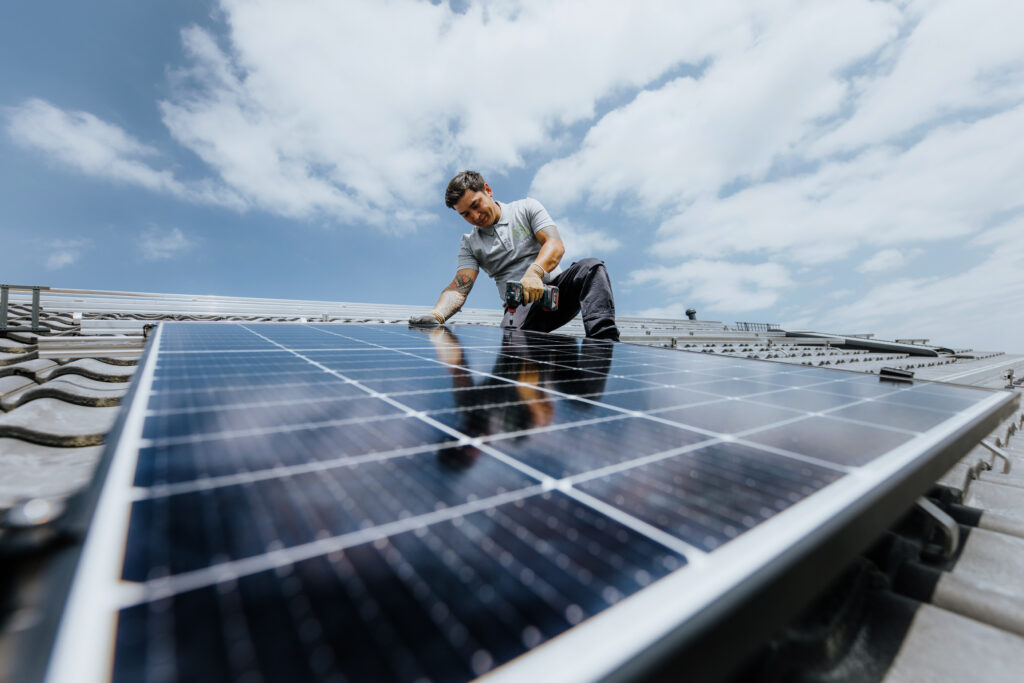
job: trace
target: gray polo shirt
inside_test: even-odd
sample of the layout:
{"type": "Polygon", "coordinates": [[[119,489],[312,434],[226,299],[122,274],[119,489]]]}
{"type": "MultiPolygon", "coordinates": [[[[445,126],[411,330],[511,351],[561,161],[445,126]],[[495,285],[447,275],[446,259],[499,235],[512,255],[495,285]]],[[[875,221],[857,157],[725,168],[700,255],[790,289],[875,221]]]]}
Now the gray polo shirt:
{"type": "MultiPolygon", "coordinates": [[[[538,200],[527,198],[508,203],[498,202],[501,210],[501,216],[495,225],[484,228],[476,227],[472,233],[462,235],[458,259],[458,269],[483,270],[494,279],[500,298],[504,299],[505,282],[513,280],[520,280],[528,267],[535,261],[541,247],[534,235],[543,229],[556,225],[538,200]]],[[[548,282],[562,270],[557,267],[544,280],[548,282]]]]}

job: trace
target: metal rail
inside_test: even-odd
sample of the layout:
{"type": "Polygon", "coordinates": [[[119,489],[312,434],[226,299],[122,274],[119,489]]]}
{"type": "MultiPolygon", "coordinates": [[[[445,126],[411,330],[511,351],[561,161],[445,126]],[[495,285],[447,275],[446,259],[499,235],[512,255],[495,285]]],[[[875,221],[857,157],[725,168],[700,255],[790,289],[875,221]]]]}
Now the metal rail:
{"type": "Polygon", "coordinates": [[[28,332],[38,334],[49,333],[49,328],[39,326],[40,296],[40,290],[49,290],[49,287],[27,285],[0,284],[0,336],[4,336],[10,332],[28,332]],[[8,318],[9,294],[10,290],[31,290],[32,294],[31,315],[31,322],[30,327],[8,327],[8,318]]]}

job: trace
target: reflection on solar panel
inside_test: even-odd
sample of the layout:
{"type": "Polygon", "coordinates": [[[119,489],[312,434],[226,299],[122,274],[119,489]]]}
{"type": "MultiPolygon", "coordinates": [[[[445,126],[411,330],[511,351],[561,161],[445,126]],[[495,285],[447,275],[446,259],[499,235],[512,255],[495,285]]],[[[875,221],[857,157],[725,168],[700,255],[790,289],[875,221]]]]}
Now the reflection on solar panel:
{"type": "Polygon", "coordinates": [[[826,580],[899,514],[977,434],[990,429],[1012,400],[1008,394],[921,382],[890,383],[861,374],[480,327],[422,330],[387,325],[163,324],[154,335],[129,410],[107,455],[106,475],[49,667],[49,680],[171,681],[460,680],[490,672],[552,681],[625,672],[668,638],[683,648],[742,612],[737,596],[754,597],[799,562],[812,562],[826,580]],[[848,533],[842,553],[828,538],[848,533]]]}

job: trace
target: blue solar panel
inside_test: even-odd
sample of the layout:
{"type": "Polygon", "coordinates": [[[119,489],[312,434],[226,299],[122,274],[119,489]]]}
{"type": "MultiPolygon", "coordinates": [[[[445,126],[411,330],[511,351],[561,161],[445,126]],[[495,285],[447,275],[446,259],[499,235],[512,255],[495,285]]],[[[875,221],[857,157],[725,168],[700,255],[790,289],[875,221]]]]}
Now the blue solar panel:
{"type": "MultiPolygon", "coordinates": [[[[1008,394],[922,382],[886,382],[862,374],[480,327],[422,330],[389,325],[234,324],[162,324],[154,336],[118,439],[107,450],[109,469],[55,651],[50,677],[74,671],[80,680],[463,680],[489,672],[511,676],[546,671],[545,679],[590,678],[620,670],[665,636],[700,620],[782,558],[806,558],[809,541],[831,527],[856,524],[869,503],[893,517],[928,485],[927,472],[959,455],[965,433],[990,428],[1012,401],[1008,394]],[[629,629],[629,638],[608,638],[617,630],[629,629]]],[[[858,533],[880,533],[879,514],[858,533]]]]}

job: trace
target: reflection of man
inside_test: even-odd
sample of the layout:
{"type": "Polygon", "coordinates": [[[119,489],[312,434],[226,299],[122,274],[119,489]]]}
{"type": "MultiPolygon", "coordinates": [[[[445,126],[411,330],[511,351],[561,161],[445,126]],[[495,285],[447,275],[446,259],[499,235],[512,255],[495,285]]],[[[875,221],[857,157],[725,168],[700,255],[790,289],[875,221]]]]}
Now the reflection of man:
{"type": "MultiPolygon", "coordinates": [[[[559,396],[542,390],[546,387],[564,393],[598,399],[603,392],[614,346],[605,341],[583,339],[580,351],[554,350],[547,344],[531,344],[530,336],[516,330],[508,330],[503,334],[502,352],[497,356],[490,376],[486,376],[478,383],[474,383],[471,374],[459,369],[465,366],[463,350],[458,338],[448,330],[442,328],[431,333],[430,337],[441,361],[452,367],[454,402],[460,410],[459,430],[470,436],[480,436],[517,431],[550,425],[553,421],[559,396]]],[[[585,411],[593,405],[583,402],[573,402],[579,410],[585,411]]]]}
{"type": "Polygon", "coordinates": [[[492,191],[480,174],[473,171],[463,171],[452,179],[446,191],[446,204],[475,226],[473,232],[462,236],[456,276],[442,294],[430,315],[410,317],[410,323],[431,325],[443,323],[461,308],[481,268],[494,279],[503,300],[505,282],[519,280],[523,287],[525,305],[518,307],[514,314],[506,312],[501,327],[550,332],[565,324],[581,312],[587,337],[618,341],[619,333],[614,320],[614,301],[609,278],[603,262],[592,257],[575,262],[563,271],[558,267],[565,249],[556,226],[542,205],[532,198],[505,203],[494,200],[492,191]],[[558,311],[544,311],[540,305],[533,304],[542,297],[545,284],[559,287],[558,311]]]}

